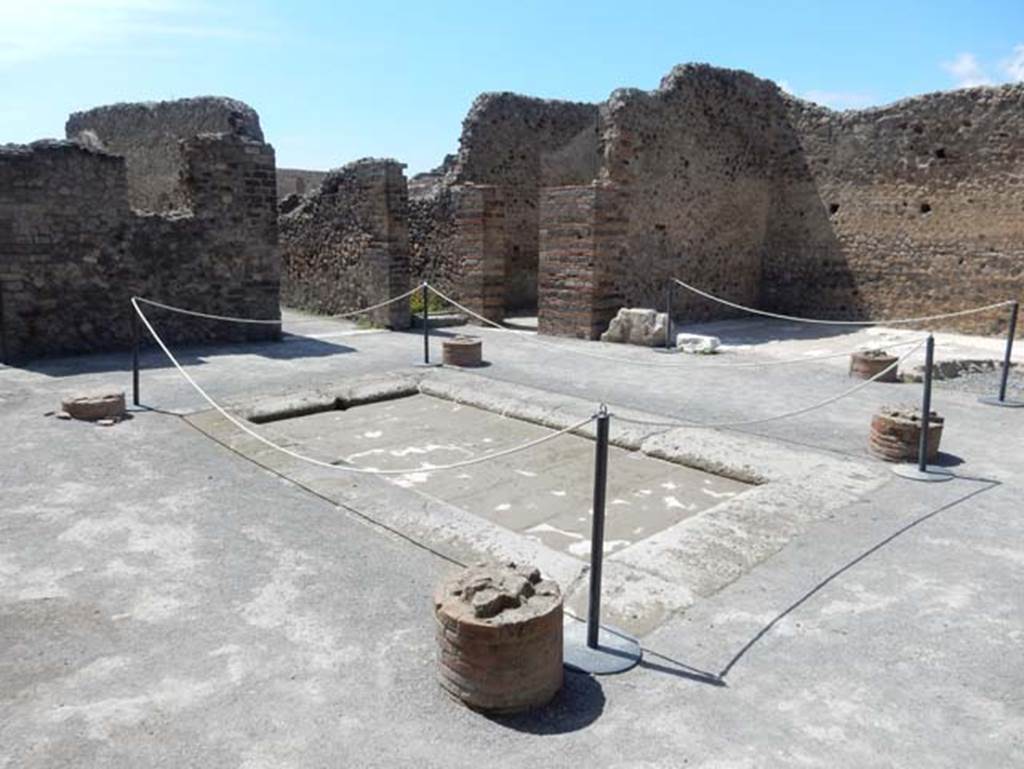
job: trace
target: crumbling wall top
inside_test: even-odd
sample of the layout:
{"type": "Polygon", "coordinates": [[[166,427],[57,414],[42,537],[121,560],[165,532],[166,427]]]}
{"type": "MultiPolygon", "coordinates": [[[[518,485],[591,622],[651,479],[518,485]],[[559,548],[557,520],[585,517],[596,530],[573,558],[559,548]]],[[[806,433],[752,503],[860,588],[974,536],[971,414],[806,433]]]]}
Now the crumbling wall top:
{"type": "Polygon", "coordinates": [[[510,182],[536,184],[541,154],[562,148],[582,131],[589,129],[595,131],[598,118],[598,104],[540,99],[507,92],[494,92],[478,95],[463,122],[459,151],[453,173],[455,181],[506,184],[510,182]]]}
{"type": "Polygon", "coordinates": [[[241,101],[222,96],[201,96],[167,101],[127,102],[111,104],[72,113],[66,123],[66,136],[71,139],[83,130],[104,126],[109,137],[98,131],[100,138],[105,141],[115,140],[120,132],[140,132],[148,125],[158,126],[164,131],[181,138],[201,133],[233,133],[264,142],[258,114],[253,108],[241,101]]]}
{"type": "Polygon", "coordinates": [[[182,163],[179,142],[202,134],[228,134],[259,142],[264,141],[257,112],[242,102],[224,97],[205,96],[171,101],[114,104],[74,113],[69,118],[65,127],[67,137],[102,147],[126,159],[130,202],[134,208],[152,211],[167,211],[185,206],[185,195],[180,182],[182,163]]]}

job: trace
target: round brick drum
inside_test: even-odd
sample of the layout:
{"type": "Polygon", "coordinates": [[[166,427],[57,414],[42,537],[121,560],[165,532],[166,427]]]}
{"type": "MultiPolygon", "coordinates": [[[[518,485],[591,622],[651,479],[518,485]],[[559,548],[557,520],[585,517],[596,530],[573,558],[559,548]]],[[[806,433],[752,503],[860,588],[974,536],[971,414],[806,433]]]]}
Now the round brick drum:
{"type": "Polygon", "coordinates": [[[464,367],[476,367],[482,365],[482,340],[476,337],[460,335],[448,340],[443,341],[442,345],[443,351],[443,361],[445,365],[464,367]]]}
{"type": "Polygon", "coordinates": [[[560,589],[554,581],[542,579],[537,569],[513,564],[480,563],[463,570],[440,585],[435,596],[440,684],[449,694],[472,709],[492,714],[511,714],[547,704],[560,689],[563,679],[563,610],[560,589]]]}
{"type": "MultiPolygon", "coordinates": [[[[922,422],[920,409],[916,407],[884,407],[872,418],[869,442],[869,449],[872,454],[886,461],[894,462],[917,461],[922,422]]],[[[937,458],[944,422],[944,418],[932,411],[929,420],[929,433],[927,461],[932,462],[937,458]]]]}
{"type": "MultiPolygon", "coordinates": [[[[897,362],[898,358],[889,354],[882,350],[869,350],[852,353],[849,372],[851,377],[868,380],[877,375],[888,367],[897,362]]],[[[876,381],[883,382],[897,382],[898,368],[894,366],[876,381]]]]}

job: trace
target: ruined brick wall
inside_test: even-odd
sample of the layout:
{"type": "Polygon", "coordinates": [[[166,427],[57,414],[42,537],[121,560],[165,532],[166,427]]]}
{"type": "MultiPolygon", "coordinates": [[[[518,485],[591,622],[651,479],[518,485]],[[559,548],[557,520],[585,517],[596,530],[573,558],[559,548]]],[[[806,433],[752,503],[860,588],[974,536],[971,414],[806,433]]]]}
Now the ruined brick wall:
{"type": "Polygon", "coordinates": [[[623,304],[622,290],[625,274],[630,268],[627,259],[628,240],[627,191],[609,182],[595,183],[585,186],[550,187],[543,190],[541,202],[540,241],[539,306],[538,329],[541,334],[597,339],[623,304]]]}
{"type": "Polygon", "coordinates": [[[453,183],[491,185],[500,188],[505,204],[505,309],[509,310],[536,307],[540,189],[546,185],[585,183],[593,179],[598,166],[597,147],[598,105],[537,99],[509,93],[488,93],[477,98],[464,121],[453,183]]]}
{"type": "MultiPolygon", "coordinates": [[[[0,353],[6,363],[47,355],[127,348],[131,340],[131,296],[136,295],[205,312],[259,318],[279,317],[273,149],[264,144],[231,135],[198,137],[183,144],[185,209],[166,214],[133,211],[129,205],[126,159],[72,142],[46,142],[0,148],[0,353]]],[[[162,337],[175,344],[192,341],[272,338],[278,334],[274,326],[243,326],[196,319],[152,308],[146,310],[162,337]]]]}
{"type": "Polygon", "coordinates": [[[199,97],[170,101],[110,105],[71,114],[65,128],[67,139],[74,139],[84,132],[89,132],[99,140],[104,148],[126,158],[129,201],[132,207],[149,211],[166,211],[186,206],[185,191],[180,181],[181,159],[178,144],[181,140],[204,133],[223,133],[232,134],[260,142],[264,140],[257,113],[249,106],[239,101],[221,97],[199,97]]]}
{"type": "Polygon", "coordinates": [[[414,197],[410,195],[408,210],[408,224],[410,251],[410,273],[412,282],[427,280],[446,293],[460,291],[464,272],[464,267],[457,242],[456,200],[451,187],[443,186],[427,194],[414,197]]]}
{"type": "Polygon", "coordinates": [[[500,322],[505,317],[507,236],[504,190],[492,185],[465,184],[452,188],[454,223],[454,234],[451,242],[456,262],[460,265],[459,283],[453,292],[455,299],[472,311],[494,322],[500,322]]]}
{"type": "MultiPolygon", "coordinates": [[[[921,97],[878,109],[838,113],[787,97],[775,84],[746,73],[698,64],[675,67],[655,91],[618,90],[602,105],[547,101],[504,93],[479,96],[464,121],[458,156],[417,179],[409,214],[411,271],[486,309],[492,319],[534,305],[539,274],[546,274],[540,236],[544,221],[560,222],[566,211],[543,212],[545,202],[563,207],[567,199],[544,191],[588,187],[595,179],[618,190],[626,235],[616,294],[624,305],[662,308],[669,279],[675,276],[723,297],[753,306],[818,317],[864,319],[940,313],[1017,297],[1024,291],[1024,190],[1024,85],[974,89],[921,97]]],[[[675,319],[697,321],[742,314],[675,289],[675,319]]],[[[954,319],[946,327],[979,332],[1000,331],[1003,315],[954,319]]],[[[547,286],[554,287],[564,242],[550,237],[553,259],[546,273],[547,286]]],[[[578,330],[586,324],[544,323],[541,328],[578,330]]],[[[540,298],[540,311],[557,306],[540,298]]]]}
{"type": "MultiPolygon", "coordinates": [[[[760,296],[762,255],[775,186],[773,170],[776,144],[781,136],[781,98],[775,85],[745,73],[699,65],[676,67],[655,91],[622,90],[614,92],[603,108],[602,133],[603,164],[602,177],[619,185],[627,195],[628,255],[620,289],[625,305],[664,308],[667,282],[674,276],[736,301],[757,305],[760,296]]],[[[730,310],[677,291],[674,306],[676,317],[690,321],[729,316],[730,310]]]]}
{"type": "Polygon", "coordinates": [[[287,168],[277,168],[276,172],[277,184],[277,195],[279,199],[294,194],[301,196],[313,191],[318,187],[327,174],[327,172],[287,168]]]}
{"type": "MultiPolygon", "coordinates": [[[[931,94],[876,109],[838,113],[793,99],[787,102],[787,118],[799,150],[779,173],[780,194],[766,245],[763,284],[763,304],[776,310],[826,318],[887,318],[929,315],[977,306],[1024,295],[1024,84],[931,94]]],[[[947,320],[942,326],[981,334],[1003,331],[1006,311],[947,320]]]]}
{"type": "MultiPolygon", "coordinates": [[[[402,164],[392,160],[362,159],[329,173],[317,191],[304,197],[300,205],[282,216],[279,221],[282,264],[282,300],[286,305],[318,312],[338,313],[374,304],[409,290],[409,251],[407,187],[402,164]]],[[[370,315],[374,323],[403,329],[409,325],[409,302],[397,302],[370,315]]]]}

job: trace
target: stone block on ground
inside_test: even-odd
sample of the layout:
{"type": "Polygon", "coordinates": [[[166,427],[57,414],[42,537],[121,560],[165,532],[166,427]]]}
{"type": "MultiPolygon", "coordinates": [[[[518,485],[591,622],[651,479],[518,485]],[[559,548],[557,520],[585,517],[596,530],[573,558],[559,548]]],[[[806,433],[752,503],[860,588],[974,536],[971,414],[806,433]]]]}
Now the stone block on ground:
{"type": "Polygon", "coordinates": [[[123,391],[94,391],[75,394],[62,399],[61,409],[75,419],[93,421],[104,419],[119,419],[125,414],[125,395],[123,391]]]}
{"type": "Polygon", "coordinates": [[[714,336],[688,333],[681,333],[676,336],[676,348],[684,352],[698,354],[711,354],[716,352],[720,345],[720,339],[714,336]]]}
{"type": "Polygon", "coordinates": [[[601,336],[601,341],[646,346],[657,346],[665,343],[668,320],[666,313],[661,313],[652,309],[638,308],[621,308],[611,322],[607,330],[601,336]]]}
{"type": "Polygon", "coordinates": [[[440,685],[453,697],[472,709],[493,714],[515,713],[547,704],[561,687],[563,678],[562,594],[556,582],[543,579],[536,568],[508,563],[501,564],[484,562],[464,569],[443,582],[435,593],[440,685]]]}

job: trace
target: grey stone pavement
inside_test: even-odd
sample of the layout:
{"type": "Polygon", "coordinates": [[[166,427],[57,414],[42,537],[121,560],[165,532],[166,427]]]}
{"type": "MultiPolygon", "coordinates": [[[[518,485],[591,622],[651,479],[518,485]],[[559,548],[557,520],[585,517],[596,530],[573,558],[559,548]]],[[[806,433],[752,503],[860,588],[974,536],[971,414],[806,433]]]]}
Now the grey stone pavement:
{"type": "MultiPolygon", "coordinates": [[[[644,665],[621,676],[597,678],[571,674],[554,704],[528,716],[494,721],[460,708],[435,684],[430,592],[450,564],[224,449],[178,417],[205,406],[155,350],[144,355],[143,403],[130,420],[109,428],[45,417],[64,393],[98,385],[129,385],[125,354],[54,360],[0,372],[0,767],[579,767],[1010,767],[1024,765],[1024,517],[1022,513],[1024,411],[982,407],[971,394],[937,386],[934,407],[947,418],[944,462],[960,477],[947,483],[919,484],[897,478],[813,526],[769,560],[644,637],[644,665]]],[[[843,360],[758,369],[697,369],[705,361],[568,341],[546,346],[482,330],[489,365],[480,375],[649,411],[705,420],[758,418],[813,403],[850,388],[843,360]],[[596,350],[622,363],[571,355],[566,348],[596,350]],[[678,367],[638,366],[655,359],[678,367]]],[[[322,338],[182,351],[189,370],[217,399],[277,391],[408,365],[421,353],[415,334],[351,332],[339,324],[318,322],[296,327],[322,338]]],[[[872,385],[819,412],[742,429],[787,443],[863,457],[869,416],[878,404],[918,400],[917,385],[872,385]]],[[[707,360],[729,363],[782,357],[789,343],[771,342],[779,326],[750,322],[741,327],[749,347],[707,360]]],[[[810,339],[816,349],[844,349],[859,337],[842,335],[810,339]]]]}

